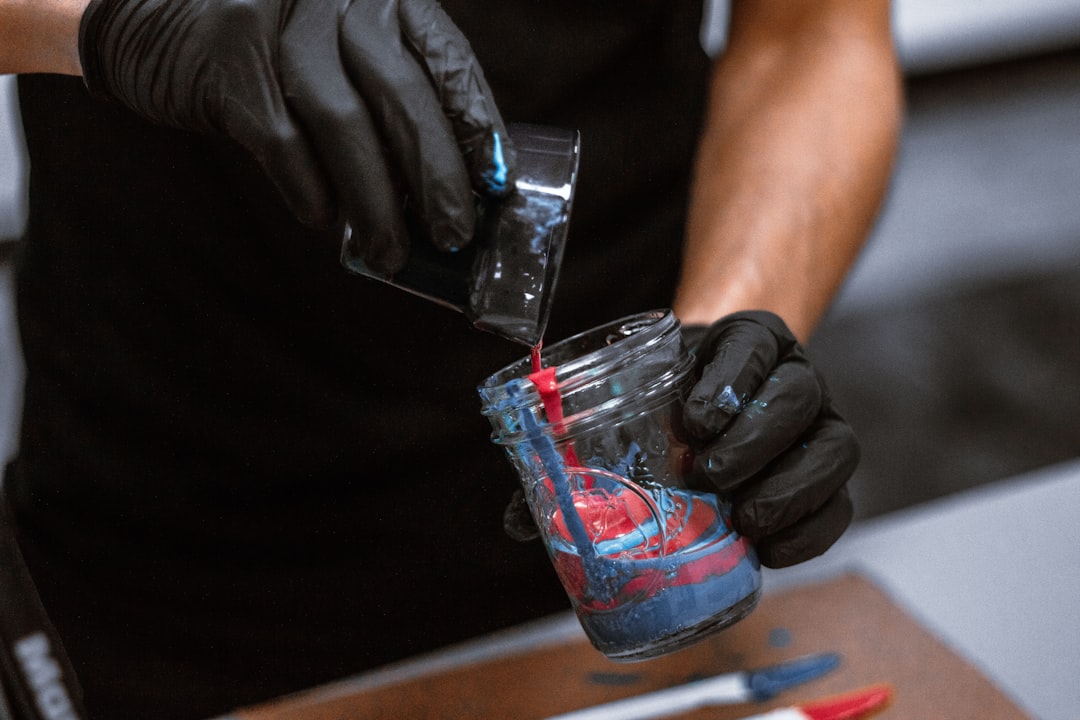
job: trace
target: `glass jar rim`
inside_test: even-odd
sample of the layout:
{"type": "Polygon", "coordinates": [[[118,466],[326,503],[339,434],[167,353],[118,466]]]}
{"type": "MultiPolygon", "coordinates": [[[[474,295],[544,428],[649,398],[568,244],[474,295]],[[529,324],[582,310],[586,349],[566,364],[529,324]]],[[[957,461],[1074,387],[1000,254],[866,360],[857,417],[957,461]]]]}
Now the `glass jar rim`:
{"type": "MultiPolygon", "coordinates": [[[[561,388],[569,391],[573,389],[576,379],[588,380],[582,375],[597,376],[631,362],[679,329],[680,323],[671,310],[657,309],[626,316],[573,335],[542,349],[542,356],[549,361],[545,366],[553,366],[561,388]],[[585,352],[574,350],[583,347],[585,352]]],[[[527,379],[533,370],[531,358],[527,356],[506,366],[487,377],[479,387],[482,396],[521,380],[521,402],[514,405],[527,405],[540,399],[535,386],[527,379]]]]}
{"type": "MultiPolygon", "coordinates": [[[[545,425],[543,432],[552,433],[562,441],[581,435],[618,417],[626,418],[629,411],[638,414],[660,407],[686,391],[685,383],[694,366],[694,358],[683,345],[679,322],[670,310],[655,310],[624,317],[570,337],[548,348],[548,368],[555,368],[555,381],[561,401],[562,418],[554,424],[545,425]],[[595,391],[604,387],[615,389],[613,396],[596,395],[595,391]]],[[[493,374],[478,389],[481,400],[481,414],[490,420],[494,431],[491,439],[497,444],[512,445],[524,438],[524,431],[516,418],[521,411],[547,417],[549,398],[544,398],[531,378],[532,364],[530,357],[524,357],[493,374]]]]}

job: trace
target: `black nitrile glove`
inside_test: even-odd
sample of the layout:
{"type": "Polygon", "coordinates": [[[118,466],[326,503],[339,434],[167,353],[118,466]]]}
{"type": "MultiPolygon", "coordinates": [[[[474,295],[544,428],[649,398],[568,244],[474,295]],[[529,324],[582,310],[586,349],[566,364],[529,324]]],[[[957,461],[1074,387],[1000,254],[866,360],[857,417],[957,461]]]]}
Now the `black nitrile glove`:
{"type": "Polygon", "coordinates": [[[745,311],[728,316],[709,326],[684,326],[684,338],[697,357],[698,383],[693,387],[684,408],[684,423],[696,445],[695,470],[710,481],[712,488],[731,497],[735,529],[753,541],[763,565],[783,568],[815,557],[830,547],[849,525],[854,511],[845,486],[859,461],[859,446],[849,425],[836,413],[822,378],[811,365],[790,330],[778,316],[764,311],[745,311]]]}
{"type": "Polygon", "coordinates": [[[342,256],[358,259],[377,272],[391,274],[403,266],[409,249],[402,202],[406,195],[435,245],[445,250],[459,249],[472,238],[477,213],[472,190],[499,197],[512,190],[513,151],[503,123],[470,45],[435,0],[92,0],[81,21],[80,51],[86,83],[93,94],[116,100],[147,119],[173,127],[228,136],[254,155],[300,221],[326,229],[345,218],[352,224],[352,237],[342,256]]]}

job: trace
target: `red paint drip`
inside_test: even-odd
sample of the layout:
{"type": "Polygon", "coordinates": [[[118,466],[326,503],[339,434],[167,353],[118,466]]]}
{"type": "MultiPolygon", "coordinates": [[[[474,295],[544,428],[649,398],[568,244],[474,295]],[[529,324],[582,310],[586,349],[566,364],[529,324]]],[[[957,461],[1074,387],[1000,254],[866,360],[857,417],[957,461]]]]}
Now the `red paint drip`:
{"type": "Polygon", "coordinates": [[[531,352],[531,361],[533,373],[539,372],[542,368],[541,352],[542,346],[542,340],[532,347],[531,352]]]}
{"type": "MultiPolygon", "coordinates": [[[[531,351],[531,359],[533,371],[527,376],[537,389],[544,407],[547,419],[552,425],[556,435],[564,435],[566,431],[563,412],[561,393],[558,386],[555,367],[543,368],[541,358],[542,342],[534,346],[531,351]]],[[[578,460],[570,443],[565,452],[564,459],[568,466],[575,467],[579,465],[578,460]]]]}
{"type": "Polygon", "coordinates": [[[798,710],[810,720],[850,720],[880,709],[886,705],[891,699],[893,689],[888,685],[875,685],[853,693],[830,698],[811,704],[800,706],[798,710]]]}
{"type": "Polygon", "coordinates": [[[541,369],[530,374],[529,379],[536,387],[544,406],[547,419],[554,427],[556,434],[565,434],[564,418],[562,406],[562,400],[556,377],[556,368],[550,367],[541,369]]]}

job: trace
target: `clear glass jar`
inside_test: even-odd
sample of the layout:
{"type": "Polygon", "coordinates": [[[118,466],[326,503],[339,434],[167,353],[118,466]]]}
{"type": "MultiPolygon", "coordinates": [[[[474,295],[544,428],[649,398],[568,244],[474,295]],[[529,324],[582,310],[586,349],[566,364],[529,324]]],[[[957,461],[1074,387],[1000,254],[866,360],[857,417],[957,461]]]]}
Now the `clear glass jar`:
{"type": "Polygon", "coordinates": [[[551,559],[587,635],[597,649],[614,660],[638,660],[670,652],[739,620],[755,608],[761,589],[760,568],[752,546],[731,528],[728,503],[713,493],[692,489],[693,452],[681,425],[682,405],[692,384],[693,360],[682,343],[679,322],[669,310],[634,315],[580,334],[544,349],[545,370],[534,374],[531,359],[526,357],[490,376],[479,388],[484,414],[493,425],[493,441],[504,447],[522,482],[529,505],[551,559]]]}

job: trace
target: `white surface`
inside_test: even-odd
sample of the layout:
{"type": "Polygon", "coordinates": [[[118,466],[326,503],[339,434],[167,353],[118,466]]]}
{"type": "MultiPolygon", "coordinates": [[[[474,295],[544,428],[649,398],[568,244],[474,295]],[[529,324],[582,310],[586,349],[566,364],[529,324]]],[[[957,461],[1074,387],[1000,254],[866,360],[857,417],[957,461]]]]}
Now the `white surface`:
{"type": "Polygon", "coordinates": [[[1043,720],[1076,720],[1080,713],[1080,524],[1080,461],[1076,460],[854,526],[825,556],[788,570],[766,572],[765,586],[772,590],[853,570],[866,575],[908,611],[979,668],[1033,717],[1043,720]]]}
{"type": "MultiPolygon", "coordinates": [[[[907,73],[920,73],[1001,60],[1066,47],[1080,40],[1080,0],[892,0],[893,33],[900,59],[907,73]]],[[[718,52],[724,43],[731,0],[707,0],[708,13],[702,37],[704,46],[712,53],[718,52]]]]}
{"type": "Polygon", "coordinates": [[[18,237],[24,228],[26,219],[26,170],[25,153],[17,111],[14,76],[0,76],[0,240],[18,237]]]}
{"type": "Polygon", "coordinates": [[[908,72],[922,72],[1019,56],[1026,53],[1064,47],[1080,39],[1080,0],[893,0],[894,32],[900,57],[908,72]]]}

